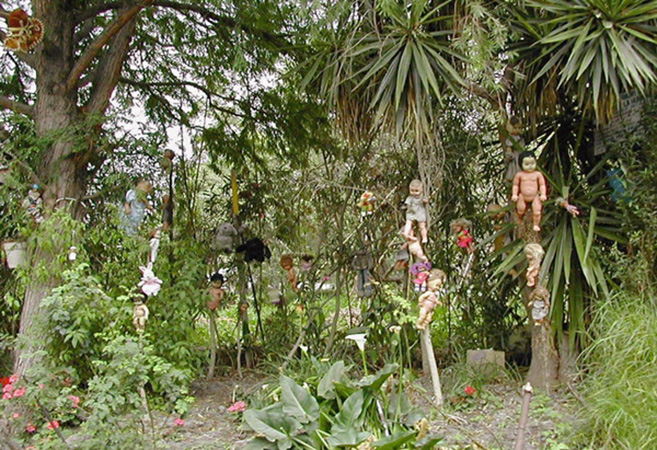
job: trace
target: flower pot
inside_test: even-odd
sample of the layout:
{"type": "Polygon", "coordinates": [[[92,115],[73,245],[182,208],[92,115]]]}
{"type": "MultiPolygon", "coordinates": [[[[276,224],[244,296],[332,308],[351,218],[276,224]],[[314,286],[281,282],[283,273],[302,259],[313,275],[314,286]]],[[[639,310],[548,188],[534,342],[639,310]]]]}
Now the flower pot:
{"type": "Polygon", "coordinates": [[[4,241],[2,245],[6,255],[7,266],[12,269],[17,267],[26,265],[27,257],[27,243],[19,241],[4,241]]]}

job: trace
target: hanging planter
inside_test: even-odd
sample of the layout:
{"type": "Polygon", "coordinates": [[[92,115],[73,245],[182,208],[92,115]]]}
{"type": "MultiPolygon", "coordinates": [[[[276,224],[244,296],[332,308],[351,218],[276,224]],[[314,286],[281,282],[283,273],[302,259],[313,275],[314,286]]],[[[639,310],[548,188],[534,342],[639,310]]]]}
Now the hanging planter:
{"type": "Polygon", "coordinates": [[[26,265],[27,259],[27,243],[22,241],[6,241],[2,243],[3,249],[6,255],[7,266],[12,269],[26,265]]]}

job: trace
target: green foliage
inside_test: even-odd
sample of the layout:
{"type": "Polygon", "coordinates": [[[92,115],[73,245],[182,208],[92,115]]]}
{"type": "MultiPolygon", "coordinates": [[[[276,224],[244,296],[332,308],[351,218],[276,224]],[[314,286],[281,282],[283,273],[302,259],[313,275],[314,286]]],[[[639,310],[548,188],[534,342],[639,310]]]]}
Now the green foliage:
{"type": "Polygon", "coordinates": [[[330,365],[313,357],[308,362],[314,370],[312,376],[305,376],[303,386],[285,375],[281,375],[278,383],[266,397],[275,400],[273,404],[260,409],[248,409],[244,414],[245,426],[263,436],[252,439],[246,448],[253,449],[276,449],[303,448],[324,449],[340,447],[351,447],[368,442],[371,447],[385,449],[414,448],[429,448],[438,441],[438,437],[418,436],[418,431],[412,427],[423,417],[418,410],[412,407],[396,374],[400,367],[395,364],[387,365],[376,373],[353,381],[348,375],[348,369],[342,360],[330,365]]]}
{"type": "Polygon", "coordinates": [[[653,448],[657,443],[657,397],[654,392],[657,381],[657,373],[654,369],[657,358],[657,336],[654,331],[654,325],[657,321],[655,297],[620,293],[611,299],[598,305],[592,326],[592,344],[582,357],[589,371],[583,385],[586,408],[581,409],[581,415],[589,422],[581,431],[581,439],[593,448],[624,448],[628,449],[653,448]]]}

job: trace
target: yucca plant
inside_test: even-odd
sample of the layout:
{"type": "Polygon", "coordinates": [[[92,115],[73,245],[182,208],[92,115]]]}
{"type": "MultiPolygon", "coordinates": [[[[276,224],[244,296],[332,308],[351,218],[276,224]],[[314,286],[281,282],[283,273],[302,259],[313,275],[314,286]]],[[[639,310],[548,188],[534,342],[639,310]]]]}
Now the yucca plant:
{"type": "MultiPolygon", "coordinates": [[[[514,12],[516,29],[526,36],[514,48],[526,65],[526,84],[547,87],[549,92],[555,93],[561,88],[577,97],[579,104],[592,109],[597,119],[606,120],[616,111],[621,93],[635,91],[644,93],[657,82],[655,70],[657,66],[657,8],[654,2],[639,0],[610,1],[606,0],[530,0],[514,12]]],[[[558,96],[552,94],[552,102],[558,102],[558,96]]]]}
{"type": "MultiPolygon", "coordinates": [[[[551,319],[555,330],[560,334],[566,326],[570,332],[571,344],[584,334],[586,326],[586,312],[592,300],[607,297],[609,293],[608,280],[603,269],[601,255],[605,247],[612,242],[626,242],[621,231],[622,220],[618,212],[610,205],[609,196],[611,189],[608,184],[609,180],[604,170],[608,163],[604,158],[585,173],[582,164],[577,161],[576,155],[582,142],[588,145],[584,130],[574,131],[572,122],[562,118],[536,140],[536,145],[542,149],[541,165],[550,185],[550,199],[544,206],[542,241],[545,253],[538,282],[548,288],[551,294],[551,319]],[[572,215],[559,205],[559,198],[566,199],[580,210],[580,216],[572,215]]],[[[496,272],[510,272],[512,268],[521,275],[527,267],[523,249],[525,242],[518,239],[499,252],[509,254],[497,267],[496,272]]]]}

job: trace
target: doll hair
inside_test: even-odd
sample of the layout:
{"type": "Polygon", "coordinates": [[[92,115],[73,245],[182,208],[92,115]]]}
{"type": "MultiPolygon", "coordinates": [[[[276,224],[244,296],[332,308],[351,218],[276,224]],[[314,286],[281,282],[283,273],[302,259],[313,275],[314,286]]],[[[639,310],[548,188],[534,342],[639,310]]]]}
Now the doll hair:
{"type": "Polygon", "coordinates": [[[543,248],[540,244],[536,243],[530,243],[525,246],[524,251],[527,259],[532,260],[541,260],[545,253],[543,248]]]}
{"type": "Polygon", "coordinates": [[[409,185],[409,189],[416,189],[423,190],[423,185],[422,181],[418,179],[415,179],[411,181],[409,185]]]}
{"type": "Polygon", "coordinates": [[[224,282],[224,277],[221,273],[217,272],[214,272],[210,277],[210,282],[214,283],[218,283],[216,282],[223,284],[224,282]]]}
{"type": "Polygon", "coordinates": [[[458,232],[457,227],[461,227],[460,228],[469,230],[472,226],[472,222],[469,220],[464,218],[460,218],[454,220],[450,222],[450,228],[453,234],[458,232]]]}
{"type": "Polygon", "coordinates": [[[522,168],[523,160],[526,158],[530,157],[536,159],[536,157],[533,151],[524,151],[518,155],[518,163],[522,168]]]}

